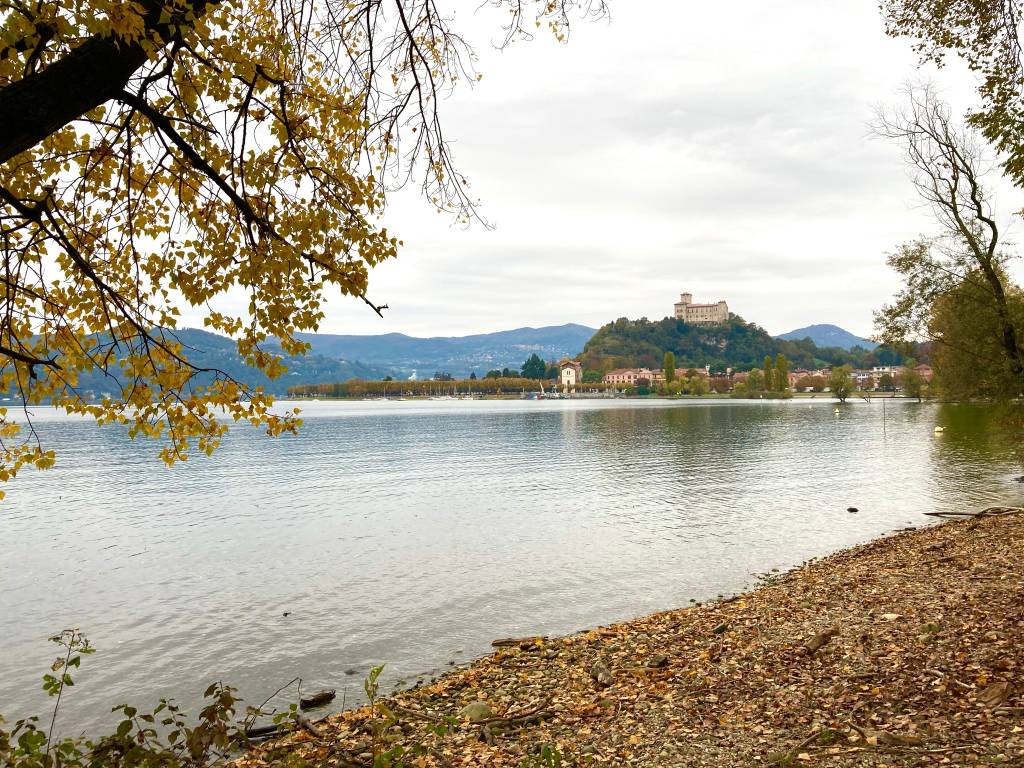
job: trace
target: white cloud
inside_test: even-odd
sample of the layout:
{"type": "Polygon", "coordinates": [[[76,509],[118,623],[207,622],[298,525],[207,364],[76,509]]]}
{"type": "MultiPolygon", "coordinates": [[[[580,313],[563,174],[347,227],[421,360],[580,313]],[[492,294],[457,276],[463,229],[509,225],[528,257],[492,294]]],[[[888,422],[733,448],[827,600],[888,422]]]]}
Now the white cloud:
{"type": "MultiPolygon", "coordinates": [[[[898,284],[883,262],[886,250],[930,227],[927,213],[916,206],[898,149],[867,137],[875,104],[896,101],[902,82],[921,76],[908,41],[888,39],[874,5],[816,0],[704,4],[651,0],[613,3],[611,23],[579,24],[566,47],[540,36],[499,53],[488,44],[498,23],[489,11],[459,16],[477,38],[483,82],[458,92],[442,106],[458,160],[496,228],[462,230],[436,213],[410,189],[396,195],[386,217],[388,226],[407,243],[399,259],[374,270],[370,296],[391,306],[382,321],[355,300],[333,300],[323,331],[345,333],[463,334],[521,326],[580,322],[596,326],[620,316],[664,317],[682,289],[701,299],[728,299],[733,310],[777,333],[814,322],[834,322],[862,335],[871,331],[871,312],[887,300],[898,284]]],[[[958,112],[967,111],[974,97],[970,79],[955,65],[933,73],[958,112]]],[[[1002,189],[1006,212],[1023,207],[1017,190],[1002,189]]]]}

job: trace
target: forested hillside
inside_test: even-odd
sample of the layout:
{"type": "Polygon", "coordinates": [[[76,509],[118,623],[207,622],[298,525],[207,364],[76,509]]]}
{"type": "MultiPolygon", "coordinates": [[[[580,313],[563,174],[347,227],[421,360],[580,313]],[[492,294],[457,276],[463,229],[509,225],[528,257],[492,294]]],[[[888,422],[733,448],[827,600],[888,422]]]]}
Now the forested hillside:
{"type": "Polygon", "coordinates": [[[664,352],[673,352],[680,367],[701,367],[708,365],[716,371],[728,368],[743,370],[761,366],[766,355],[784,354],[793,367],[814,368],[827,365],[851,364],[856,368],[901,363],[904,357],[889,348],[879,347],[871,351],[856,349],[849,351],[836,347],[818,348],[810,339],[786,340],[773,338],[762,328],[733,314],[727,323],[716,325],[693,325],[670,317],[657,321],[621,318],[600,328],[586,345],[582,357],[584,367],[591,370],[605,371],[619,367],[662,367],[664,352]]]}

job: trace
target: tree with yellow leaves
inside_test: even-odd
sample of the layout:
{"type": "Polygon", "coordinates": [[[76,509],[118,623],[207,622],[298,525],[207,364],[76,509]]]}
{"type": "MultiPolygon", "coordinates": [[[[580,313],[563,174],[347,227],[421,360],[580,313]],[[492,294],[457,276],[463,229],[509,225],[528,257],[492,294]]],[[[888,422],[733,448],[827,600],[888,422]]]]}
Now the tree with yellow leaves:
{"type": "MultiPolygon", "coordinates": [[[[368,298],[368,272],[396,254],[400,241],[378,224],[388,190],[415,178],[432,204],[465,220],[474,215],[466,181],[455,169],[442,129],[437,100],[460,81],[476,79],[473,51],[434,0],[221,0],[0,0],[0,297],[0,388],[33,403],[44,402],[165,441],[162,456],[168,463],[214,449],[231,419],[261,425],[272,435],[297,429],[298,415],[270,413],[271,398],[219,371],[194,366],[173,332],[182,307],[202,308],[207,328],[233,338],[244,361],[273,377],[283,372],[281,357],[265,348],[270,339],[287,355],[306,351],[296,332],[317,329],[329,294],[356,296],[378,314],[385,308],[368,298]],[[93,369],[109,374],[116,394],[100,402],[87,401],[76,388],[80,374],[93,369]],[[226,297],[247,298],[246,312],[229,312],[226,297]]],[[[489,0],[506,18],[504,42],[527,36],[530,28],[545,27],[564,40],[571,14],[603,15],[603,0],[489,0]]],[[[54,457],[4,413],[0,422],[0,480],[27,463],[47,467],[54,457]]]]}

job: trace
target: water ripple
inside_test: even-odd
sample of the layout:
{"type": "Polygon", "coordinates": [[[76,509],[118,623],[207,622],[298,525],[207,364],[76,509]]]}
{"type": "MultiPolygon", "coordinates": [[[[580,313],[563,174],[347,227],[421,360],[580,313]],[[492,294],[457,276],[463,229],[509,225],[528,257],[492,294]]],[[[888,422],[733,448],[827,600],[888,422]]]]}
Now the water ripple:
{"type": "Polygon", "coordinates": [[[315,685],[345,688],[348,703],[358,701],[358,678],[375,663],[388,662],[388,682],[430,674],[485,650],[493,637],[521,633],[566,632],[700,599],[747,585],[753,572],[798,562],[911,523],[921,524],[920,512],[1021,501],[1011,455],[984,430],[985,411],[894,402],[885,407],[851,404],[835,416],[831,402],[819,400],[764,403],[709,402],[521,401],[303,403],[303,434],[269,441],[255,428],[234,429],[216,455],[167,470],[157,467],[155,446],[39,408],[36,427],[61,460],[53,471],[19,476],[0,512],[0,633],[6,644],[0,663],[0,710],[10,719],[46,709],[37,681],[52,656],[44,638],[65,626],[81,626],[102,651],[88,660],[64,714],[66,728],[92,728],[107,720],[110,706],[128,700],[144,705],[168,694],[189,706],[212,679],[229,680],[255,701],[296,675],[315,685]],[[931,431],[938,422],[947,428],[940,439],[931,431]]]}

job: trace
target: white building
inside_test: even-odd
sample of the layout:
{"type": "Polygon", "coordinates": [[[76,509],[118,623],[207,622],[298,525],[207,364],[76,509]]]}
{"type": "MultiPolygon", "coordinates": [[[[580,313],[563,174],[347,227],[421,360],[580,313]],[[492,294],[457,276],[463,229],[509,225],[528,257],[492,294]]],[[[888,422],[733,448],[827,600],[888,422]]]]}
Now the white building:
{"type": "Polygon", "coordinates": [[[564,390],[572,389],[582,382],[582,366],[579,362],[570,360],[564,360],[560,363],[559,370],[559,383],[564,390]]]}

